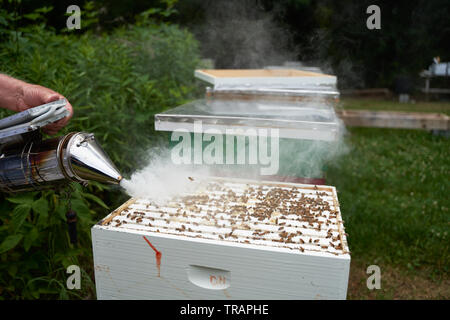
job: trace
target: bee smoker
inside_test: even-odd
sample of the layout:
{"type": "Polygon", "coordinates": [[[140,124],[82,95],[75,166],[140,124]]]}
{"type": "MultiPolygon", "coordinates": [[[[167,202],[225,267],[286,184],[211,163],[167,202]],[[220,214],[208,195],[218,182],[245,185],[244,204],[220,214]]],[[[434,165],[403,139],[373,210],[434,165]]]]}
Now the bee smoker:
{"type": "Polygon", "coordinates": [[[93,134],[81,132],[73,132],[64,136],[52,139],[42,140],[40,134],[35,134],[22,144],[14,145],[2,148],[0,159],[0,189],[5,192],[12,192],[41,190],[74,181],[85,184],[90,180],[119,184],[121,176],[109,158],[97,142],[93,134]]]}
{"type": "MultiPolygon", "coordinates": [[[[104,183],[118,184],[122,178],[120,173],[98,143],[92,133],[78,132],[73,132],[60,137],[43,140],[39,129],[48,124],[59,120],[67,116],[68,111],[65,107],[67,101],[63,99],[54,102],[33,108],[24,111],[0,120],[0,191],[14,193],[24,191],[35,191],[65,185],[72,181],[86,184],[92,180],[104,183]]],[[[72,213],[68,219],[68,223],[76,221],[72,213]]]]}

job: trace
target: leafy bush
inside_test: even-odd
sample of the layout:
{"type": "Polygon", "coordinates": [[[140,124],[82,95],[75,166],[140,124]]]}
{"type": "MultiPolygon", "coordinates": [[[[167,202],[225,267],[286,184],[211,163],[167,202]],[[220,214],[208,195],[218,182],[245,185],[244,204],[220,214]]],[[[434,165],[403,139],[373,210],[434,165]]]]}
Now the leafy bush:
{"type": "MultiPolygon", "coordinates": [[[[147,148],[158,141],[158,136],[154,131],[153,114],[185,102],[196,93],[193,72],[199,61],[197,44],[191,34],[174,25],[148,25],[124,27],[110,34],[96,35],[90,32],[80,35],[69,33],[60,35],[48,29],[43,22],[19,33],[7,32],[8,28],[0,29],[0,71],[12,76],[51,88],[67,97],[74,107],[74,117],[65,131],[82,131],[93,132],[119,169],[126,175],[143,163],[147,148]]],[[[0,299],[94,297],[90,227],[126,198],[117,188],[107,187],[95,183],[85,189],[75,183],[72,198],[72,206],[78,214],[78,246],[70,245],[66,230],[65,215],[67,209],[63,194],[58,189],[15,195],[0,194],[0,299]],[[80,265],[83,273],[82,292],[66,291],[66,267],[72,264],[80,265]]],[[[4,28],[12,17],[0,12],[0,23],[4,28]]],[[[8,113],[0,109],[0,118],[8,113]]]]}

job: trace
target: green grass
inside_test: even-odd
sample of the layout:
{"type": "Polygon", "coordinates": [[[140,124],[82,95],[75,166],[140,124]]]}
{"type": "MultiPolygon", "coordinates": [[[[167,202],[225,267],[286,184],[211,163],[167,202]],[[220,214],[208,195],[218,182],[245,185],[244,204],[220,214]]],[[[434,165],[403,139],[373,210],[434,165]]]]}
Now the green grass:
{"type": "Polygon", "coordinates": [[[430,276],[439,277],[448,275],[449,267],[449,250],[450,202],[449,191],[450,162],[449,157],[450,139],[436,136],[424,131],[375,129],[369,128],[351,128],[347,140],[351,151],[330,167],[327,176],[327,183],[336,186],[347,233],[349,234],[349,244],[353,259],[357,259],[370,264],[383,263],[409,270],[431,269],[430,276]]]}
{"type": "Polygon", "coordinates": [[[391,100],[374,99],[366,98],[368,99],[354,98],[342,98],[340,105],[343,109],[356,110],[379,110],[402,111],[419,112],[442,113],[450,115],[450,102],[430,102],[418,101],[414,103],[400,103],[396,100],[393,99],[391,100]]]}

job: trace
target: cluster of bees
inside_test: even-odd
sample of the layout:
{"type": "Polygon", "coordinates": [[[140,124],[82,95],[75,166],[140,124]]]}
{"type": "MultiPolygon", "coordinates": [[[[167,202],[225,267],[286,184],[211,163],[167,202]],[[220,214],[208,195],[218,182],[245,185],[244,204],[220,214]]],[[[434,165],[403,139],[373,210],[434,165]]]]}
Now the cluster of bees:
{"type": "Polygon", "coordinates": [[[266,185],[248,185],[237,183],[225,183],[209,182],[203,191],[176,197],[164,203],[157,203],[151,200],[141,199],[129,206],[111,220],[110,225],[119,227],[126,223],[133,224],[134,228],[145,227],[143,230],[200,238],[283,247],[302,251],[310,251],[329,252],[335,254],[347,252],[342,240],[342,233],[339,227],[342,223],[336,202],[331,193],[321,192],[318,187],[314,187],[307,191],[293,187],[281,187],[266,185]]]}

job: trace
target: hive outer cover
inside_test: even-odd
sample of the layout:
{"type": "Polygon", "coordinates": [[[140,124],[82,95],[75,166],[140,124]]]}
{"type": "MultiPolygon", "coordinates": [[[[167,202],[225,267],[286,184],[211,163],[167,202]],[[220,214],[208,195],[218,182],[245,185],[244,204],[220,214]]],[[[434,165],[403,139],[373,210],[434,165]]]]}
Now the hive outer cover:
{"type": "Polygon", "coordinates": [[[316,86],[335,86],[337,81],[335,76],[314,72],[291,69],[201,69],[194,72],[196,77],[213,85],[215,89],[258,88],[298,88],[316,86]]]}

